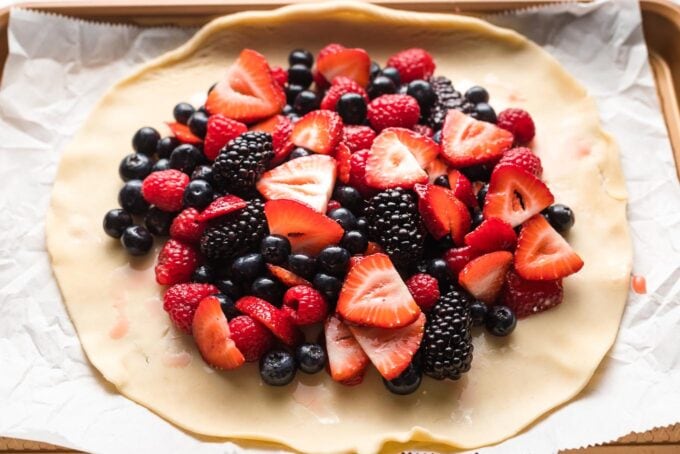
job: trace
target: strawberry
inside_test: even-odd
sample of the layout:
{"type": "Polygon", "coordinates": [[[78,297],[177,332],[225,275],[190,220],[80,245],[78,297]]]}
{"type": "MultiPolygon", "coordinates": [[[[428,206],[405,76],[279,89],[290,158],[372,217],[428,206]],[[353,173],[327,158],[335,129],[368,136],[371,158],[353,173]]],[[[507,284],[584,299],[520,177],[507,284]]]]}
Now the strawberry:
{"type": "Polygon", "coordinates": [[[198,222],[203,222],[223,216],[246,207],[247,203],[242,199],[232,194],[220,197],[213,200],[197,217],[198,222]]]}
{"type": "Polygon", "coordinates": [[[409,129],[416,125],[420,117],[420,108],[417,102],[413,97],[402,94],[385,94],[374,99],[367,105],[367,118],[372,128],[379,132],[386,128],[397,127],[409,129]]]}
{"type": "Polygon", "coordinates": [[[511,133],[490,123],[477,120],[452,108],[447,114],[442,129],[441,152],[444,158],[455,167],[464,167],[498,160],[506,150],[511,147],[514,139],[511,133]]]}
{"type": "Polygon", "coordinates": [[[465,234],[470,230],[471,222],[469,211],[465,205],[455,197],[452,191],[443,187],[429,184],[427,185],[416,185],[414,189],[419,196],[418,208],[424,223],[426,227],[435,239],[440,239],[449,233],[455,244],[461,245],[465,234]]]}
{"type": "Polygon", "coordinates": [[[271,68],[271,74],[273,79],[282,87],[284,87],[288,81],[288,71],[283,68],[279,66],[275,66],[271,68]]]}
{"type": "Polygon", "coordinates": [[[473,259],[479,255],[475,250],[469,246],[465,246],[463,247],[450,249],[445,252],[443,257],[449,269],[453,275],[457,276],[462,269],[473,259]]]}
{"type": "Polygon", "coordinates": [[[274,343],[274,336],[265,326],[246,315],[241,315],[234,318],[229,321],[229,327],[231,334],[231,338],[240,352],[242,352],[246,362],[254,362],[259,360],[267,351],[271,349],[274,343]]]}
{"type": "Polygon", "coordinates": [[[527,171],[533,175],[540,178],[542,171],[542,167],[540,159],[528,148],[522,147],[517,147],[509,150],[504,153],[497,165],[499,166],[504,165],[513,165],[521,168],[527,171]]]}
{"type": "Polygon", "coordinates": [[[245,358],[231,337],[230,328],[226,318],[221,308],[219,299],[212,297],[208,297],[201,300],[195,312],[192,327],[192,332],[201,355],[206,362],[214,368],[227,370],[237,368],[244,364],[245,358]]]}
{"type": "Polygon", "coordinates": [[[316,68],[321,75],[328,81],[332,81],[339,76],[345,76],[357,82],[362,87],[368,86],[371,60],[367,52],[362,49],[353,49],[345,48],[338,44],[331,44],[320,51],[316,61],[316,68]]]}
{"type": "Polygon", "coordinates": [[[418,133],[424,136],[431,138],[434,136],[434,131],[429,126],[421,124],[417,124],[412,127],[413,131],[418,133]]]}
{"type": "Polygon", "coordinates": [[[274,157],[271,163],[274,166],[284,162],[290,153],[294,149],[294,145],[290,139],[293,126],[291,120],[286,116],[278,114],[252,126],[249,130],[266,132],[272,135],[272,145],[274,153],[274,157]]]}
{"type": "Polygon", "coordinates": [[[286,236],[289,240],[294,253],[301,253],[316,255],[327,246],[339,243],[344,233],[343,228],[335,221],[305,205],[295,201],[282,199],[265,202],[264,209],[269,228],[270,234],[286,236]]]}
{"type": "Polygon", "coordinates": [[[352,153],[365,149],[370,149],[376,136],[375,130],[367,126],[357,125],[348,125],[344,127],[343,136],[343,141],[349,148],[352,153]]]}
{"type": "Polygon", "coordinates": [[[328,361],[329,369],[332,379],[338,382],[349,385],[354,385],[359,384],[362,380],[365,369],[369,362],[369,359],[359,345],[346,325],[336,316],[332,315],[326,321],[324,325],[325,343],[328,356],[328,361]]]}
{"type": "Polygon", "coordinates": [[[585,263],[573,250],[567,242],[558,232],[553,229],[545,218],[539,214],[528,220],[523,226],[518,239],[515,261],[515,269],[522,278],[530,280],[553,280],[565,277],[579,271],[585,263]]]}
{"type": "Polygon", "coordinates": [[[430,275],[423,273],[412,275],[406,282],[407,288],[408,288],[416,303],[424,311],[429,311],[437,302],[440,296],[439,286],[437,279],[430,275]]]}
{"type": "Polygon", "coordinates": [[[506,277],[506,282],[499,299],[499,303],[509,307],[514,311],[517,317],[521,318],[547,310],[560,304],[563,299],[563,288],[561,279],[553,280],[526,280],[517,274],[514,270],[510,270],[506,277]]]}
{"type": "Polygon", "coordinates": [[[484,218],[496,217],[507,222],[513,227],[519,225],[553,203],[554,198],[547,186],[540,180],[526,171],[514,166],[505,165],[496,167],[492,173],[483,209],[484,218]]]}
{"type": "Polygon", "coordinates": [[[201,300],[206,297],[220,292],[215,286],[209,284],[191,283],[183,283],[174,285],[168,288],[163,297],[163,307],[176,327],[186,333],[191,333],[191,327],[195,312],[201,300]]]}
{"type": "Polygon", "coordinates": [[[426,166],[425,170],[428,175],[428,182],[433,185],[435,181],[439,176],[447,175],[449,170],[448,165],[444,160],[439,157],[437,157],[426,166]]]}
{"type": "Polygon", "coordinates": [[[337,166],[338,180],[345,184],[348,184],[350,180],[351,166],[351,158],[352,154],[350,150],[347,145],[341,142],[336,148],[335,153],[335,158],[337,162],[337,166]]]}
{"type": "Polygon", "coordinates": [[[337,306],[337,312],[346,321],[357,324],[386,328],[395,328],[405,326],[415,321],[421,311],[387,255],[383,254],[375,254],[366,257],[351,269],[347,275],[339,296],[337,306]]]}
{"type": "Polygon", "coordinates": [[[361,348],[385,380],[391,380],[397,377],[408,367],[419,347],[423,337],[426,318],[424,314],[420,313],[419,317],[409,325],[395,329],[390,329],[370,327],[347,326],[361,348]]]}
{"type": "Polygon", "coordinates": [[[147,202],[154,205],[163,211],[172,212],[178,211],[182,208],[184,191],[190,180],[189,176],[178,170],[172,169],[150,173],[144,180],[142,186],[142,195],[147,202]]]}
{"type": "Polygon", "coordinates": [[[176,138],[182,143],[184,143],[196,145],[202,143],[201,139],[192,133],[187,125],[177,122],[168,122],[167,125],[170,128],[172,136],[176,138]]]}
{"type": "Polygon", "coordinates": [[[286,313],[266,301],[256,297],[250,296],[246,296],[239,299],[236,303],[236,308],[241,312],[262,324],[267,328],[280,340],[285,344],[289,346],[293,346],[300,342],[302,338],[301,334],[293,324],[291,320],[286,313]]]}
{"type": "Polygon", "coordinates": [[[377,243],[372,241],[369,241],[365,253],[366,256],[378,253],[383,253],[384,251],[381,246],[377,243]]]}
{"type": "Polygon", "coordinates": [[[471,247],[481,254],[503,250],[512,251],[516,248],[517,237],[513,228],[506,222],[497,218],[487,218],[476,229],[466,235],[464,239],[466,245],[471,247]]]}
{"type": "Polygon", "coordinates": [[[211,115],[222,114],[231,119],[247,123],[255,122],[269,117],[280,112],[286,101],[284,89],[274,80],[265,57],[255,51],[245,48],[240,54],[238,58],[209,94],[205,104],[206,108],[211,115]]]}
{"type": "Polygon", "coordinates": [[[470,293],[476,298],[484,302],[491,304],[495,302],[500,292],[505,280],[505,276],[511,265],[513,257],[511,253],[506,251],[497,251],[477,257],[468,263],[460,272],[458,276],[459,283],[470,293]]]}
{"type": "Polygon", "coordinates": [[[449,185],[455,196],[467,206],[471,208],[475,208],[478,207],[478,202],[473,189],[472,184],[468,178],[458,170],[452,168],[448,173],[449,185]]]}
{"type": "Polygon", "coordinates": [[[399,72],[401,83],[405,84],[417,79],[422,79],[427,80],[433,75],[435,68],[435,63],[433,58],[426,50],[419,48],[412,48],[401,51],[389,57],[385,66],[396,68],[399,72]]]}
{"type": "Polygon", "coordinates": [[[173,285],[189,281],[193,273],[197,266],[198,258],[197,251],[191,246],[171,238],[165,243],[158,256],[157,263],[155,267],[155,274],[157,283],[161,285],[173,285]]]}
{"type": "Polygon", "coordinates": [[[181,213],[176,216],[172,222],[170,229],[170,237],[177,240],[192,244],[197,243],[202,235],[206,227],[206,224],[198,220],[200,214],[196,208],[185,208],[181,213]]]}
{"type": "Polygon", "coordinates": [[[362,150],[352,154],[350,161],[350,185],[356,188],[364,197],[368,197],[375,193],[375,189],[368,185],[366,178],[366,166],[368,158],[370,154],[370,150],[362,150]]]}
{"type": "Polygon", "coordinates": [[[500,112],[497,117],[497,126],[510,132],[514,135],[515,141],[520,144],[525,144],[531,142],[535,135],[535,125],[529,113],[522,109],[516,108],[509,108],[500,112]]]}
{"type": "Polygon", "coordinates": [[[307,280],[284,268],[276,265],[270,264],[266,264],[269,271],[272,275],[287,287],[291,287],[299,285],[305,285],[309,286],[311,285],[307,280]]]}
{"type": "Polygon", "coordinates": [[[295,146],[302,147],[315,153],[324,154],[332,154],[342,137],[343,129],[343,125],[342,120],[338,114],[334,112],[326,110],[315,110],[302,117],[293,127],[290,139],[295,146]]]}
{"type": "Polygon", "coordinates": [[[219,154],[221,149],[230,141],[248,130],[246,125],[238,121],[232,120],[221,114],[216,114],[209,117],[207,125],[207,130],[205,138],[203,151],[206,158],[212,162],[219,154]]]}
{"type": "Polygon", "coordinates": [[[365,257],[366,256],[358,255],[354,255],[356,256],[351,256],[350,259],[348,269],[348,271],[356,265],[358,265],[365,257]]]}
{"type": "Polygon", "coordinates": [[[349,77],[339,76],[333,79],[331,86],[327,91],[321,102],[320,107],[322,109],[334,111],[336,110],[336,105],[342,95],[349,93],[355,93],[361,95],[367,104],[369,103],[369,99],[363,87],[349,77]]]}
{"type": "Polygon", "coordinates": [[[332,193],[335,183],[337,167],[335,159],[329,156],[321,155],[311,155],[289,161],[264,173],[256,184],[257,190],[268,200],[286,199],[293,200],[306,204],[318,212],[325,213],[327,205],[332,193]]]}
{"type": "Polygon", "coordinates": [[[328,312],[328,305],[322,294],[309,285],[299,285],[289,288],[284,295],[282,310],[289,315],[294,324],[301,326],[309,325],[321,322],[325,319],[328,312]]]}
{"type": "Polygon", "coordinates": [[[313,80],[318,92],[322,92],[327,89],[330,85],[330,84],[318,70],[317,68],[313,68],[312,71],[313,80]]]}

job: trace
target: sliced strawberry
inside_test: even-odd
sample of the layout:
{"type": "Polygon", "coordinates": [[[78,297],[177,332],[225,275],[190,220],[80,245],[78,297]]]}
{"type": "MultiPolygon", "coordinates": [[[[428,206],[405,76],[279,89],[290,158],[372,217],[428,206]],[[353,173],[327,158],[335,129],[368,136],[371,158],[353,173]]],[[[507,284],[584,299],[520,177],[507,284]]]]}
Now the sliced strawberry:
{"type": "Polygon", "coordinates": [[[505,165],[496,167],[492,173],[483,209],[484,218],[496,217],[507,222],[514,228],[552,204],[554,200],[552,193],[541,180],[524,170],[515,166],[505,165]]]}
{"type": "Polygon", "coordinates": [[[347,321],[358,324],[386,328],[402,327],[412,323],[421,312],[403,281],[387,255],[383,254],[374,254],[365,258],[350,270],[345,280],[338,299],[337,312],[347,321]]]}
{"type": "Polygon", "coordinates": [[[331,81],[338,76],[344,76],[353,80],[363,87],[368,86],[371,60],[368,54],[365,50],[356,48],[351,49],[338,45],[332,45],[325,48],[318,54],[316,68],[327,81],[331,81]]]}
{"type": "Polygon", "coordinates": [[[448,163],[443,160],[442,158],[438,157],[432,161],[425,168],[428,175],[428,182],[433,185],[435,181],[439,176],[447,175],[448,171],[448,163]]]}
{"type": "Polygon", "coordinates": [[[469,232],[471,224],[471,218],[467,207],[459,200],[454,195],[452,191],[443,187],[434,185],[416,185],[415,190],[419,196],[418,207],[425,226],[435,239],[440,239],[449,233],[455,244],[459,245],[463,244],[464,235],[469,232]]]}
{"type": "Polygon", "coordinates": [[[478,202],[471,182],[466,176],[456,169],[451,169],[448,174],[449,185],[455,196],[467,206],[471,208],[475,208],[478,207],[478,202]]]}
{"type": "Polygon", "coordinates": [[[289,318],[282,310],[274,306],[268,302],[259,298],[251,296],[246,296],[239,299],[236,303],[236,308],[241,312],[249,316],[266,327],[280,340],[288,346],[293,346],[299,343],[302,339],[302,335],[289,318]]]}
{"type": "Polygon", "coordinates": [[[208,120],[204,146],[203,150],[205,157],[211,161],[215,160],[222,148],[230,141],[248,130],[246,125],[238,121],[232,120],[221,114],[210,115],[208,120]]]}
{"type": "Polygon", "coordinates": [[[270,264],[265,264],[272,275],[287,287],[291,287],[301,285],[312,286],[308,281],[292,272],[282,267],[276,265],[270,264]]]}
{"type": "Polygon", "coordinates": [[[268,133],[272,135],[274,131],[279,123],[284,119],[289,119],[285,115],[277,114],[259,122],[253,125],[248,129],[251,131],[259,131],[268,133]]]}
{"type": "Polygon", "coordinates": [[[351,158],[352,154],[350,150],[347,145],[342,142],[336,147],[335,153],[335,157],[337,164],[338,180],[345,184],[348,184],[350,180],[351,166],[351,158]]]}
{"type": "Polygon", "coordinates": [[[181,142],[196,145],[202,143],[202,140],[191,132],[188,126],[177,122],[168,122],[167,125],[171,130],[171,134],[181,142]]]}
{"type": "Polygon", "coordinates": [[[401,328],[391,329],[369,327],[349,326],[349,329],[364,352],[383,377],[387,380],[392,380],[401,374],[410,364],[422,341],[426,319],[422,312],[415,321],[408,325],[401,328]]]}
{"type": "Polygon", "coordinates": [[[245,208],[247,204],[245,201],[237,196],[229,194],[231,195],[222,196],[212,201],[196,218],[199,222],[203,222],[223,216],[235,211],[245,208]]]}
{"type": "Polygon", "coordinates": [[[449,249],[445,252],[443,257],[449,269],[453,275],[457,276],[462,269],[472,260],[478,256],[478,252],[469,246],[462,247],[449,249]]]}
{"type": "Polygon", "coordinates": [[[506,274],[512,264],[513,257],[511,253],[506,251],[497,251],[477,257],[468,263],[460,272],[458,278],[459,283],[476,298],[484,302],[491,304],[495,302],[500,292],[504,282],[506,274]]]}
{"type": "Polygon", "coordinates": [[[281,199],[266,202],[264,209],[269,228],[271,234],[286,236],[290,241],[293,252],[316,255],[327,246],[339,243],[344,233],[343,229],[337,222],[302,203],[290,200],[281,199]]]}
{"type": "Polygon", "coordinates": [[[324,154],[332,154],[343,135],[343,125],[341,117],[337,113],[326,110],[315,110],[302,117],[293,127],[290,139],[295,146],[302,147],[315,153],[324,154]]]}
{"type": "Polygon", "coordinates": [[[369,359],[359,345],[346,325],[336,316],[332,315],[325,322],[324,327],[326,348],[328,355],[328,361],[331,377],[336,381],[346,384],[356,384],[360,383],[366,368],[369,362],[369,359]]]}
{"type": "Polygon", "coordinates": [[[525,280],[512,269],[507,273],[506,282],[500,296],[499,303],[510,307],[515,313],[518,318],[521,318],[541,312],[561,304],[563,299],[563,287],[561,279],[553,280],[525,280]]]}
{"type": "Polygon", "coordinates": [[[210,365],[218,369],[236,369],[245,363],[245,358],[236,346],[230,335],[229,325],[220,305],[220,301],[215,297],[207,297],[200,301],[193,318],[192,327],[192,333],[203,359],[210,365]]]}
{"type": "Polygon", "coordinates": [[[549,224],[542,215],[535,215],[524,224],[519,236],[515,259],[515,268],[520,276],[529,280],[553,280],[565,277],[579,271],[585,263],[573,250],[564,238],[555,230],[549,224]]]}
{"type": "Polygon", "coordinates": [[[441,153],[454,167],[464,167],[498,160],[506,150],[512,146],[514,139],[512,133],[487,122],[477,120],[455,109],[450,109],[447,114],[442,130],[441,153]]]}
{"type": "Polygon", "coordinates": [[[280,112],[286,101],[284,90],[276,81],[272,75],[268,64],[264,56],[253,50],[243,49],[238,58],[209,94],[205,106],[210,114],[222,114],[231,119],[248,123],[265,119],[280,112]]]}
{"type": "Polygon", "coordinates": [[[366,182],[374,188],[383,189],[398,187],[409,188],[418,183],[425,183],[428,179],[427,173],[422,169],[437,157],[437,146],[435,142],[428,138],[412,131],[401,128],[388,128],[379,134],[373,142],[366,164],[366,182]]]}
{"type": "Polygon", "coordinates": [[[335,184],[336,174],[336,162],[333,157],[322,155],[311,155],[289,161],[264,173],[255,186],[261,194],[268,200],[288,199],[303,203],[322,213],[326,213],[326,208],[335,184]]]}
{"type": "Polygon", "coordinates": [[[503,250],[512,251],[516,248],[517,237],[513,228],[506,222],[497,218],[487,218],[476,229],[466,235],[464,240],[466,245],[470,246],[481,254],[503,250]]]}

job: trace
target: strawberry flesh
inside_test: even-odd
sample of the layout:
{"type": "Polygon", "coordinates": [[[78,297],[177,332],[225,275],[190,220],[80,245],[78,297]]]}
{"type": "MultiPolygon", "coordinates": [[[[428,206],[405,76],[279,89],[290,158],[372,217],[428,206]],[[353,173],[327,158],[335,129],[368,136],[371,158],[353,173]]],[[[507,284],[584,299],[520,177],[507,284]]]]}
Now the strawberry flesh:
{"type": "Polygon", "coordinates": [[[200,301],[193,318],[192,329],[193,337],[204,360],[213,367],[226,370],[238,368],[245,363],[245,358],[236,346],[235,342],[231,339],[229,325],[220,305],[219,299],[212,297],[207,297],[200,301]]]}
{"type": "Polygon", "coordinates": [[[512,146],[514,139],[512,133],[487,122],[480,121],[454,109],[450,109],[447,114],[442,130],[441,154],[452,165],[456,167],[464,167],[498,160],[506,150],[512,146]]]}
{"type": "Polygon", "coordinates": [[[455,244],[462,245],[465,234],[470,230],[471,222],[469,211],[465,205],[455,197],[452,191],[443,187],[432,185],[416,185],[415,190],[419,197],[418,208],[426,227],[435,239],[440,239],[449,233],[455,244]]]}
{"type": "Polygon", "coordinates": [[[332,81],[339,76],[345,76],[357,82],[362,87],[368,86],[371,61],[370,57],[366,51],[362,49],[350,49],[336,44],[334,47],[328,46],[319,53],[316,67],[320,74],[328,81],[332,81]]]}
{"type": "Polygon", "coordinates": [[[289,346],[293,346],[299,343],[302,339],[302,335],[289,318],[282,310],[274,306],[268,302],[259,298],[251,296],[246,296],[239,299],[236,303],[236,308],[240,311],[267,327],[280,341],[289,346]]]}
{"type": "Polygon", "coordinates": [[[504,251],[497,251],[477,257],[468,263],[460,272],[458,278],[460,285],[476,298],[488,304],[493,304],[496,300],[502,288],[506,274],[512,263],[513,256],[510,252],[504,251]]]}
{"type": "Polygon", "coordinates": [[[290,139],[295,146],[302,147],[315,153],[322,154],[332,154],[343,136],[343,125],[341,117],[335,112],[324,110],[316,110],[307,114],[298,121],[293,127],[290,139]]]}
{"type": "Polygon", "coordinates": [[[471,208],[478,208],[478,203],[472,184],[468,178],[457,169],[451,169],[448,174],[449,185],[455,196],[467,206],[471,208]]]}
{"type": "Polygon", "coordinates": [[[422,169],[435,159],[437,155],[437,146],[435,142],[428,138],[412,131],[401,128],[388,128],[379,134],[373,142],[366,164],[366,180],[369,185],[378,189],[385,189],[398,187],[409,188],[418,183],[428,182],[428,174],[422,169]]]}
{"type": "Polygon", "coordinates": [[[226,195],[213,200],[196,218],[199,222],[203,222],[223,216],[246,207],[247,203],[242,199],[234,195],[226,195]]]}
{"type": "Polygon", "coordinates": [[[563,299],[563,288],[561,279],[537,281],[538,280],[526,280],[521,277],[514,270],[510,270],[507,275],[506,282],[501,294],[499,302],[511,308],[519,319],[538,313],[559,305],[563,299]]]}
{"type": "Polygon", "coordinates": [[[176,122],[168,122],[167,125],[170,129],[173,136],[182,143],[184,143],[196,145],[202,143],[201,139],[192,133],[187,125],[176,122]]]}
{"type": "Polygon", "coordinates": [[[464,240],[466,245],[471,247],[481,254],[502,250],[512,251],[516,248],[517,237],[513,228],[506,222],[497,218],[490,218],[484,220],[476,229],[466,235],[464,240]]]}

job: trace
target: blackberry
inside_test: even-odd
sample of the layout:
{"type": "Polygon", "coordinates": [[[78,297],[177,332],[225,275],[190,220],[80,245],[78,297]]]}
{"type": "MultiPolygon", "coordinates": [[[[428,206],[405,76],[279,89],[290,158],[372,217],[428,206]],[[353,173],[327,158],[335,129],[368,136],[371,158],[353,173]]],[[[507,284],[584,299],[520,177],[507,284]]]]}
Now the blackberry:
{"type": "Polygon", "coordinates": [[[420,260],[423,255],[426,233],[417,208],[417,199],[412,192],[402,189],[390,189],[379,193],[369,200],[365,209],[365,213],[369,226],[369,238],[381,245],[398,268],[409,268],[420,260]]]}
{"type": "Polygon", "coordinates": [[[453,87],[452,82],[446,77],[441,76],[430,79],[430,85],[436,96],[436,100],[430,110],[428,118],[426,120],[428,125],[434,129],[435,131],[441,129],[448,110],[455,109],[468,114],[472,113],[475,109],[475,105],[467,99],[453,87]]]}
{"type": "Polygon", "coordinates": [[[221,217],[207,228],[203,234],[200,242],[201,250],[208,259],[215,261],[230,260],[244,254],[250,250],[255,249],[267,232],[267,225],[264,213],[264,203],[259,197],[248,201],[246,208],[221,217]]]}
{"type": "Polygon", "coordinates": [[[213,180],[217,188],[237,195],[246,196],[253,192],[255,183],[266,169],[267,166],[274,155],[272,149],[272,139],[270,134],[262,132],[246,132],[234,139],[220,152],[213,165],[213,180]]]}
{"type": "Polygon", "coordinates": [[[429,314],[421,346],[423,370],[425,374],[440,380],[448,378],[454,380],[460,378],[461,374],[469,371],[472,360],[473,347],[471,339],[471,318],[469,306],[473,301],[470,295],[459,289],[453,288],[446,294],[442,295],[429,314]]]}

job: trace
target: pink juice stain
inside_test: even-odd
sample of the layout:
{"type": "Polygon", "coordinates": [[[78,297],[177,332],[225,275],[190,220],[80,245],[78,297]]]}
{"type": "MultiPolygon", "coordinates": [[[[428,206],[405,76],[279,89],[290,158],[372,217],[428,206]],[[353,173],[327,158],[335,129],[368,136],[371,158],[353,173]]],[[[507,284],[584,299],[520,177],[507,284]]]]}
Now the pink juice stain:
{"type": "Polygon", "coordinates": [[[162,362],[165,366],[173,368],[184,368],[190,365],[192,361],[192,355],[185,351],[181,351],[179,352],[165,352],[162,358],[162,362]]]}
{"type": "Polygon", "coordinates": [[[293,400],[315,416],[321,424],[338,424],[339,418],[332,408],[331,395],[330,391],[322,384],[315,385],[311,386],[298,382],[295,389],[292,394],[293,400]]]}
{"type": "Polygon", "coordinates": [[[142,288],[148,285],[154,285],[153,276],[153,269],[140,262],[138,263],[124,265],[115,269],[112,273],[109,279],[109,290],[114,299],[113,308],[116,310],[117,314],[114,324],[109,331],[109,338],[116,340],[125,337],[129,331],[130,322],[126,312],[126,308],[129,303],[129,293],[133,290],[142,288]]]}
{"type": "Polygon", "coordinates": [[[634,275],[633,275],[631,279],[631,285],[634,292],[638,294],[646,294],[647,292],[646,284],[646,280],[644,276],[634,275]]]}

